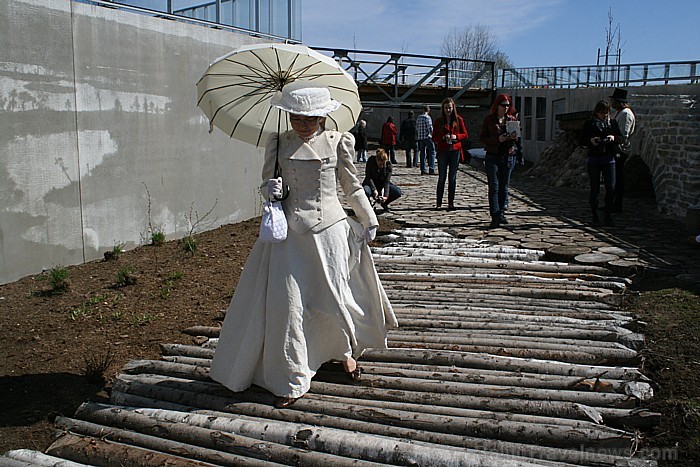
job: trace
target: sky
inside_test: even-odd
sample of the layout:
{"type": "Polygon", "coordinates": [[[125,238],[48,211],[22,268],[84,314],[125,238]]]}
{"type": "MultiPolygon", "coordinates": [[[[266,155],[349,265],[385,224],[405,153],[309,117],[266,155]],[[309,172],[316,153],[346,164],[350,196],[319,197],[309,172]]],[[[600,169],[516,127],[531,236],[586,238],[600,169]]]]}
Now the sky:
{"type": "Polygon", "coordinates": [[[622,55],[621,62],[625,64],[700,60],[700,0],[496,0],[490,1],[462,0],[312,0],[302,0],[302,42],[309,46],[432,55],[439,55],[443,40],[452,28],[460,29],[478,24],[486,26],[495,34],[498,49],[508,56],[514,67],[540,67],[596,64],[598,49],[605,50],[610,8],[613,16],[613,30],[619,23],[622,55]]]}

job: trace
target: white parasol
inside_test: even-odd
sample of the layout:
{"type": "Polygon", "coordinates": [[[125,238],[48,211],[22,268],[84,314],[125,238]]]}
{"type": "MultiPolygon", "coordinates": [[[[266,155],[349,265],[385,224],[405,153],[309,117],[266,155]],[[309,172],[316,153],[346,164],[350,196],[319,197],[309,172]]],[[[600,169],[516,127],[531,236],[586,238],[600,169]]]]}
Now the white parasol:
{"type": "Polygon", "coordinates": [[[357,86],[353,78],[334,60],[305,46],[279,43],[266,43],[242,47],[214,61],[197,84],[198,104],[210,121],[210,131],[216,126],[231,137],[258,146],[264,146],[270,134],[291,129],[286,113],[270,107],[270,98],[285,85],[298,80],[308,81],[328,87],[332,98],[342,103],[340,108],[327,116],[326,128],[346,132],[354,126],[361,110],[361,106],[357,86]]]}

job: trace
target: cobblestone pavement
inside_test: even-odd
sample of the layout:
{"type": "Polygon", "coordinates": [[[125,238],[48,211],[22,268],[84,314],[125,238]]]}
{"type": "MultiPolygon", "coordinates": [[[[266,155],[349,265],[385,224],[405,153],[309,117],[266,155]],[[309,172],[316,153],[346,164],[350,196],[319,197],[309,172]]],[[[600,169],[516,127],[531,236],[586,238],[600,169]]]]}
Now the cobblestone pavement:
{"type": "MultiPolygon", "coordinates": [[[[400,161],[395,167],[392,181],[401,187],[404,196],[392,204],[390,212],[381,214],[411,227],[439,227],[461,237],[483,240],[490,243],[547,251],[557,245],[589,247],[593,253],[615,251],[621,258],[640,263],[646,274],[672,274],[686,280],[700,281],[700,248],[688,243],[689,234],[684,222],[659,214],[652,199],[628,196],[625,200],[625,212],[615,215],[614,227],[591,226],[586,190],[555,187],[542,184],[538,179],[526,176],[522,167],[516,167],[511,182],[507,227],[488,229],[489,221],[486,176],[482,160],[476,159],[468,166],[462,164],[457,178],[456,211],[435,210],[437,176],[420,175],[419,169],[405,167],[400,161]]],[[[358,164],[358,172],[364,172],[364,164],[358,164]]],[[[447,204],[447,186],[443,205],[447,204]]]]}

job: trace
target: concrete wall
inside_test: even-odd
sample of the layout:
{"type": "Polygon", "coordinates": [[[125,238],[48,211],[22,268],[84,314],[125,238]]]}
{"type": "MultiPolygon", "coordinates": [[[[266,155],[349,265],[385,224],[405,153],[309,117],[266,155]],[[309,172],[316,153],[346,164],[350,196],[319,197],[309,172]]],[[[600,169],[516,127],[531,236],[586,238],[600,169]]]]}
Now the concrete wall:
{"type": "MultiPolygon", "coordinates": [[[[684,219],[689,209],[700,206],[700,84],[688,85],[676,85],[628,87],[630,104],[636,115],[636,130],[634,135],[632,152],[641,156],[650,169],[659,211],[675,218],[684,219]]],[[[578,89],[505,89],[498,92],[507,92],[515,100],[520,99],[521,119],[525,126],[523,105],[526,97],[531,97],[532,139],[522,139],[526,159],[536,164],[540,154],[557,137],[558,129],[555,118],[557,114],[591,110],[599,99],[607,99],[612,92],[611,88],[582,88],[578,89]],[[537,98],[545,99],[545,117],[539,120],[536,117],[537,98]],[[543,126],[545,136],[540,142],[536,138],[539,124],[543,126]]]]}
{"type": "Polygon", "coordinates": [[[197,107],[195,84],[212,60],[243,44],[253,42],[252,37],[64,0],[5,0],[0,3],[0,195],[0,284],[59,265],[73,264],[100,258],[105,250],[111,250],[116,243],[125,243],[128,249],[148,241],[149,203],[145,185],[150,192],[150,222],[172,239],[188,234],[191,206],[201,216],[215,206],[204,228],[241,221],[259,215],[260,200],[257,189],[262,163],[262,150],[231,139],[218,130],[209,135],[207,120],[197,107]]]}

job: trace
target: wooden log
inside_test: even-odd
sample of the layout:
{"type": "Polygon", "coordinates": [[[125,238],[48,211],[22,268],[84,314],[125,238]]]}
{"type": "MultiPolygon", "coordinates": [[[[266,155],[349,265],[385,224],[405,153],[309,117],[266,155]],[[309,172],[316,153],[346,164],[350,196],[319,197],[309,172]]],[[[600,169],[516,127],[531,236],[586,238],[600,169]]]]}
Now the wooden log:
{"type": "MultiPolygon", "coordinates": [[[[465,284],[480,284],[487,283],[491,285],[497,283],[520,284],[524,286],[530,284],[540,287],[571,287],[571,280],[560,278],[551,278],[520,274],[486,273],[457,273],[453,274],[445,273],[426,273],[418,272],[386,273],[380,272],[379,275],[382,281],[392,281],[397,282],[408,281],[414,287],[421,282],[425,283],[438,282],[442,284],[448,283],[465,284]]],[[[626,291],[626,286],[623,282],[611,281],[589,281],[579,280],[576,285],[593,289],[606,289],[618,292],[626,291]]]]}
{"type": "Polygon", "coordinates": [[[614,260],[607,263],[611,270],[614,274],[626,277],[632,277],[637,275],[641,273],[645,269],[646,265],[639,261],[627,259],[620,259],[618,260],[614,260]]]}
{"type": "Polygon", "coordinates": [[[163,355],[194,357],[195,358],[213,358],[214,350],[210,349],[205,349],[200,347],[178,344],[161,344],[161,351],[163,355]]]}
{"type": "Polygon", "coordinates": [[[620,258],[617,256],[604,253],[599,253],[594,252],[578,255],[574,259],[574,261],[579,264],[588,265],[602,266],[611,261],[617,260],[620,258]]]}
{"type": "Polygon", "coordinates": [[[553,350],[520,348],[504,346],[491,346],[452,344],[425,342],[406,342],[392,339],[388,341],[388,345],[393,348],[426,349],[481,353],[522,358],[533,358],[563,362],[597,365],[608,364],[624,364],[639,363],[642,358],[635,352],[614,351],[610,349],[604,353],[601,351],[597,353],[587,352],[566,349],[553,350]],[[628,357],[628,353],[633,354],[628,357]]]}
{"type": "Polygon", "coordinates": [[[402,246],[389,247],[385,247],[379,248],[373,248],[371,252],[379,254],[402,256],[457,256],[469,258],[481,258],[503,260],[516,260],[521,261],[538,260],[541,255],[535,250],[524,250],[519,253],[512,251],[485,251],[473,248],[465,248],[455,247],[438,249],[436,248],[406,248],[402,246]]]}
{"type": "Polygon", "coordinates": [[[495,385],[570,390],[598,390],[593,383],[599,381],[599,387],[605,387],[614,392],[621,392],[624,381],[604,378],[585,378],[569,376],[478,369],[460,368],[431,365],[412,365],[408,368],[405,364],[380,362],[370,363],[362,362],[363,373],[380,375],[462,382],[475,382],[495,385]]]}
{"type": "Polygon", "coordinates": [[[562,362],[551,362],[462,352],[453,352],[432,350],[392,349],[369,349],[362,354],[362,361],[386,361],[391,362],[444,365],[461,367],[513,371],[522,371],[530,373],[540,373],[587,377],[595,377],[599,375],[603,375],[608,378],[635,381],[645,379],[638,369],[629,367],[616,367],[596,365],[580,365],[562,362]]]}
{"type": "MultiPolygon", "coordinates": [[[[635,408],[638,400],[636,396],[625,394],[608,393],[552,389],[506,386],[484,384],[426,380],[413,378],[373,375],[364,376],[355,386],[411,391],[466,395],[472,396],[498,398],[519,399],[534,401],[558,401],[576,403],[595,407],[635,408]]],[[[344,382],[344,375],[337,376],[327,373],[319,373],[319,380],[338,384],[344,382]]]]}
{"type": "Polygon", "coordinates": [[[391,342],[401,342],[404,346],[408,346],[412,343],[423,344],[434,344],[454,345],[479,348],[503,348],[506,352],[512,349],[525,350],[534,350],[546,352],[577,352],[582,347],[586,349],[585,353],[610,361],[633,361],[639,358],[637,352],[614,342],[566,341],[559,341],[543,339],[536,340],[532,339],[506,339],[481,336],[453,335],[455,333],[443,334],[434,334],[404,331],[391,331],[388,336],[391,342]]]}
{"type": "MultiPolygon", "coordinates": [[[[312,382],[312,393],[335,395],[354,398],[359,402],[365,399],[466,408],[499,412],[515,412],[525,414],[584,420],[600,421],[603,407],[595,408],[577,403],[558,401],[511,399],[428,392],[350,386],[321,382],[312,382]]],[[[237,406],[244,401],[251,401],[268,405],[272,402],[272,397],[267,394],[259,394],[251,390],[240,393],[231,393],[221,386],[210,383],[186,381],[177,381],[166,377],[154,375],[141,375],[137,376],[121,375],[115,384],[115,393],[126,393],[148,398],[161,400],[167,403],[183,404],[192,406],[217,410],[225,410],[226,404],[235,403],[237,406]]],[[[609,420],[624,420],[632,415],[632,411],[627,409],[605,408],[605,416],[609,420]]],[[[122,399],[115,399],[114,403],[127,403],[122,399]]],[[[255,410],[263,410],[256,405],[255,410]]],[[[269,412],[265,416],[269,418],[269,412]]]]}
{"type": "MultiPolygon", "coordinates": [[[[277,443],[262,441],[253,438],[176,422],[158,420],[136,412],[112,408],[105,410],[95,410],[95,406],[82,404],[76,414],[83,420],[61,419],[60,425],[73,432],[136,445],[153,444],[153,438],[177,443],[182,446],[180,455],[195,459],[201,459],[218,464],[235,465],[269,465],[269,463],[289,465],[307,465],[313,467],[324,467],[329,465],[350,466],[378,465],[355,459],[302,449],[277,443]],[[121,428],[111,428],[114,424],[121,428]]],[[[157,446],[148,446],[155,450],[157,446]]]]}
{"type": "Polygon", "coordinates": [[[195,336],[218,337],[221,328],[217,326],[218,327],[208,326],[190,326],[192,327],[185,328],[182,332],[189,335],[195,336]]]}
{"type": "MultiPolygon", "coordinates": [[[[461,448],[469,448],[505,454],[544,459],[580,465],[611,465],[622,462],[623,458],[592,452],[588,453],[577,450],[564,449],[495,440],[409,429],[370,422],[365,422],[289,410],[271,411],[265,419],[283,421],[287,423],[304,423],[316,426],[324,426],[353,431],[389,436],[402,439],[426,442],[461,448]]],[[[121,392],[113,392],[112,397],[118,399],[120,403],[137,407],[161,408],[191,413],[193,407],[180,405],[121,392]]],[[[228,417],[261,420],[253,416],[247,416],[239,412],[247,412],[247,404],[237,404],[229,407],[227,411],[213,410],[198,410],[194,413],[210,416],[228,417]],[[237,409],[236,414],[229,409],[237,409]]]]}
{"type": "Polygon", "coordinates": [[[542,260],[558,262],[564,262],[568,263],[572,262],[577,255],[589,253],[592,251],[589,247],[573,245],[558,245],[548,248],[542,260]]]}
{"type": "Polygon", "coordinates": [[[9,458],[4,455],[0,455],[0,467],[36,467],[36,464],[31,463],[26,461],[9,458]]]}
{"type": "Polygon", "coordinates": [[[195,466],[210,467],[214,464],[203,462],[132,446],[105,441],[101,439],[64,433],[45,451],[50,455],[88,464],[112,467],[122,467],[152,465],[164,465],[176,467],[182,467],[195,466]]]}
{"type": "MultiPolygon", "coordinates": [[[[87,465],[85,464],[74,462],[45,454],[38,451],[26,449],[19,449],[9,451],[4,454],[7,458],[18,461],[18,465],[26,465],[48,467],[87,467],[87,465]]],[[[0,466],[2,466],[3,462],[0,462],[0,466]]]]}
{"type": "Polygon", "coordinates": [[[377,254],[372,256],[378,264],[386,263],[391,264],[413,265],[418,264],[429,264],[433,266],[440,265],[458,265],[462,267],[505,269],[515,269],[525,271],[558,272],[579,273],[586,273],[604,275],[610,275],[609,269],[600,266],[579,264],[558,263],[538,261],[539,262],[515,261],[510,261],[506,262],[486,259],[478,261],[474,259],[455,257],[398,257],[389,255],[377,254]]]}
{"type": "MultiPolygon", "coordinates": [[[[92,419],[128,424],[145,417],[159,423],[186,425],[200,429],[223,433],[233,433],[248,438],[281,445],[287,445],[291,449],[310,450],[319,456],[324,455],[333,462],[326,465],[381,465],[389,464],[394,465],[424,465],[435,463],[442,465],[464,465],[476,463],[497,466],[495,457],[511,465],[530,465],[527,459],[516,459],[474,451],[461,453],[433,444],[412,444],[387,437],[314,426],[273,422],[266,420],[257,421],[222,417],[213,417],[194,414],[138,409],[132,410],[110,407],[82,406],[82,415],[92,419]]],[[[302,465],[310,465],[306,459],[302,459],[302,465]]]]}
{"type": "MultiPolygon", "coordinates": [[[[385,424],[407,428],[478,437],[491,436],[511,441],[530,439],[530,442],[557,447],[579,447],[581,442],[589,446],[607,446],[628,447],[631,435],[621,430],[610,430],[600,428],[594,432],[586,431],[585,435],[570,427],[561,430],[554,425],[530,426],[532,436],[524,433],[522,424],[509,424],[502,420],[489,424],[484,419],[471,419],[464,417],[446,417],[432,414],[410,413],[388,408],[366,407],[348,402],[340,403],[334,402],[325,397],[322,403],[306,397],[297,401],[293,407],[293,411],[302,411],[369,422],[380,422],[385,424]]],[[[246,400],[267,400],[265,393],[259,395],[254,392],[248,391],[242,393],[232,393],[230,399],[206,394],[208,401],[219,399],[219,404],[232,404],[231,398],[237,401],[234,405],[236,411],[240,410],[240,404],[246,400]]],[[[151,391],[160,393],[159,399],[168,400],[174,398],[185,400],[198,398],[202,393],[167,388],[160,386],[152,386],[151,391]]],[[[250,412],[245,414],[268,417],[269,408],[259,406],[251,407],[256,413],[250,412]]],[[[131,381],[131,385],[139,386],[139,381],[131,381]]],[[[197,407],[202,407],[201,402],[197,399],[197,407]]],[[[203,402],[208,405],[212,402],[203,402]]]]}

